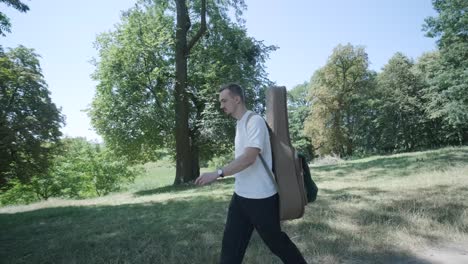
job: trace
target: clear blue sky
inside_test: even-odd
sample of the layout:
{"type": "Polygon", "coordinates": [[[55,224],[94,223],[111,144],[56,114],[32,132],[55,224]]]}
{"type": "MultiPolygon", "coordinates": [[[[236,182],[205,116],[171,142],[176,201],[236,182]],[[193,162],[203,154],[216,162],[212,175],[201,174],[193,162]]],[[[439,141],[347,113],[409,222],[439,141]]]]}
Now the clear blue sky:
{"type": "MultiPolygon", "coordinates": [[[[266,64],[270,79],[289,88],[309,80],[314,71],[325,64],[334,47],[348,43],[365,46],[371,63],[370,68],[379,71],[397,51],[415,59],[424,53],[435,49],[435,40],[425,37],[421,30],[424,18],[436,15],[429,0],[247,0],[248,9],[244,14],[249,35],[268,44],[278,45],[280,49],[274,52],[266,64]]],[[[15,47],[20,44],[33,49],[42,57],[40,61],[45,79],[49,86],[53,103],[62,108],[62,112],[66,117],[66,126],[61,130],[65,135],[86,137],[91,140],[101,139],[92,129],[88,117],[82,110],[87,108],[93,99],[96,83],[89,78],[95,67],[88,62],[98,53],[92,46],[97,34],[114,29],[115,24],[119,22],[121,11],[134,6],[135,0],[83,0],[79,1],[63,0],[22,0],[30,6],[30,12],[21,13],[0,3],[0,9],[10,17],[12,25],[12,33],[0,39],[0,44],[4,47],[15,47]]]]}

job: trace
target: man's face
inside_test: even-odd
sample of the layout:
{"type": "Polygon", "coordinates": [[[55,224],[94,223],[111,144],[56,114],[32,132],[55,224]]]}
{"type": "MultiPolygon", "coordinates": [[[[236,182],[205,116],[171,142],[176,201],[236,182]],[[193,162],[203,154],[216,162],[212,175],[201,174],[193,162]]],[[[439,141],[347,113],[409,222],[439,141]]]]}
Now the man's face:
{"type": "Polygon", "coordinates": [[[239,106],[240,97],[238,96],[233,96],[229,90],[225,88],[219,95],[220,108],[228,115],[234,115],[232,114],[236,111],[238,104],[239,106]]]}

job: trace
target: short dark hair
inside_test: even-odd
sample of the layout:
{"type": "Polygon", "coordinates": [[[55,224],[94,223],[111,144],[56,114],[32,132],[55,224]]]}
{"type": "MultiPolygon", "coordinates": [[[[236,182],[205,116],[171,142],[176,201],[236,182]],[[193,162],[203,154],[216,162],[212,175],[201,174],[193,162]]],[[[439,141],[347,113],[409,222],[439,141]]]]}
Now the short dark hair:
{"type": "Polygon", "coordinates": [[[245,101],[244,89],[239,85],[235,83],[228,83],[230,84],[223,85],[219,90],[220,93],[225,90],[229,90],[234,96],[238,96],[240,97],[242,102],[246,102],[245,101]]]}

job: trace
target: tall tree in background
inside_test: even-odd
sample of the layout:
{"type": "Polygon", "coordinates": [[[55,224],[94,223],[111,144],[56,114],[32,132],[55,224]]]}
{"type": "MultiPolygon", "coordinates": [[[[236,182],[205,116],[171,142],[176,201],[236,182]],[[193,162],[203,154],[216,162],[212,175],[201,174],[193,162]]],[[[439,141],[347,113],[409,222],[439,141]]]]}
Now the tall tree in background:
{"type": "Polygon", "coordinates": [[[422,146],[425,146],[427,138],[423,136],[427,126],[427,120],[424,113],[422,95],[423,83],[419,76],[413,72],[414,62],[410,59],[401,53],[396,53],[383,68],[377,79],[378,83],[378,93],[379,101],[377,109],[378,114],[375,119],[374,124],[378,129],[379,139],[378,148],[384,152],[401,151],[410,151],[422,146]]]}
{"type": "Polygon", "coordinates": [[[158,148],[172,148],[174,120],[174,99],[172,95],[174,82],[174,21],[172,16],[165,14],[168,6],[162,4],[158,6],[151,4],[138,6],[122,14],[122,22],[115,31],[100,34],[97,38],[95,45],[99,53],[99,61],[95,62],[96,68],[93,77],[98,83],[93,101],[89,112],[92,124],[103,138],[107,146],[112,149],[119,155],[138,161],[144,162],[158,158],[158,148]]]}
{"type": "Polygon", "coordinates": [[[423,134],[419,137],[421,141],[425,141],[428,148],[435,148],[448,145],[458,144],[458,138],[451,127],[446,123],[442,117],[438,116],[433,116],[430,105],[433,99],[433,91],[431,84],[442,70],[440,55],[439,50],[425,53],[419,57],[413,68],[414,73],[422,83],[421,98],[425,117],[424,118],[427,126],[423,134]]]}
{"type": "Polygon", "coordinates": [[[186,0],[175,0],[177,13],[176,20],[175,53],[175,87],[174,91],[175,105],[175,128],[176,150],[176,173],[175,184],[177,184],[195,179],[199,173],[199,169],[193,167],[198,165],[198,161],[196,165],[192,162],[192,158],[199,156],[194,154],[194,146],[190,140],[189,129],[189,112],[188,93],[187,88],[188,84],[187,67],[188,59],[192,48],[206,32],[206,0],[201,0],[200,13],[200,26],[196,29],[196,33],[189,37],[190,30],[192,25],[186,0]]]}
{"type": "Polygon", "coordinates": [[[43,78],[37,54],[31,49],[20,46],[5,53],[0,47],[0,162],[0,187],[4,187],[11,179],[17,179],[23,182],[29,181],[33,176],[47,173],[52,148],[61,135],[60,128],[63,123],[63,118],[60,112],[50,98],[50,93],[43,78]]]}
{"type": "MultiPolygon", "coordinates": [[[[217,100],[217,91],[220,84],[235,81],[246,87],[247,98],[251,100],[253,108],[261,108],[262,87],[269,83],[264,70],[264,63],[273,47],[266,46],[261,42],[247,36],[246,30],[241,24],[232,22],[228,14],[230,6],[242,5],[242,1],[208,1],[206,8],[206,25],[208,34],[198,40],[196,45],[191,46],[190,54],[185,54],[187,61],[187,73],[186,88],[176,93],[176,24],[177,8],[174,1],[140,1],[136,7],[124,13],[121,23],[115,31],[102,34],[98,37],[96,45],[99,51],[99,59],[94,77],[99,82],[90,113],[93,125],[103,137],[107,145],[121,155],[125,155],[137,162],[141,162],[158,159],[157,149],[166,148],[172,151],[177,149],[176,124],[176,100],[181,100],[179,107],[184,106],[189,121],[183,128],[188,137],[180,148],[189,156],[184,160],[176,153],[181,163],[174,184],[190,181],[199,174],[199,160],[207,161],[215,154],[222,154],[229,151],[233,134],[228,128],[233,128],[234,123],[222,117],[217,100]],[[186,170],[191,172],[180,172],[181,165],[186,170]]],[[[188,33],[191,38],[201,27],[201,2],[194,1],[187,5],[190,21],[199,21],[190,26],[195,32],[188,33]]],[[[235,10],[243,8],[239,6],[235,10]]]]}
{"type": "Polygon", "coordinates": [[[270,51],[275,50],[275,46],[265,46],[262,42],[247,36],[246,29],[235,24],[225,19],[220,19],[212,15],[208,25],[209,36],[201,39],[199,45],[195,46],[191,53],[188,67],[189,83],[188,89],[190,109],[189,127],[193,150],[192,160],[195,169],[198,169],[198,155],[203,164],[214,156],[233,155],[232,145],[236,123],[227,118],[219,109],[218,94],[217,90],[223,83],[234,81],[245,87],[248,108],[261,114],[264,112],[265,94],[263,88],[271,83],[266,76],[264,65],[270,51]]]}
{"type": "Polygon", "coordinates": [[[313,157],[314,153],[311,142],[309,137],[304,134],[304,123],[308,117],[311,106],[309,99],[308,101],[309,87],[309,82],[304,83],[296,86],[292,89],[288,91],[288,109],[289,129],[292,143],[296,150],[303,154],[309,162],[313,157]]]}
{"type": "MultiPolygon", "coordinates": [[[[4,13],[0,12],[0,36],[5,36],[5,32],[11,32],[11,24],[9,19],[4,13]]],[[[21,12],[27,12],[30,8],[25,4],[18,0],[0,0],[0,2],[12,7],[21,12]]]]}
{"type": "Polygon", "coordinates": [[[438,17],[430,17],[425,20],[424,30],[427,31],[427,37],[438,38],[437,42],[440,53],[440,66],[436,73],[429,81],[429,87],[426,91],[426,97],[428,100],[427,111],[432,119],[441,119],[451,133],[447,135],[450,138],[456,138],[459,144],[468,143],[468,35],[468,1],[462,0],[433,0],[433,6],[438,13],[438,17]]]}
{"type": "Polygon", "coordinates": [[[368,70],[368,57],[363,47],[355,47],[350,44],[346,45],[339,45],[334,49],[332,54],[324,67],[316,71],[311,80],[311,114],[305,124],[306,133],[311,139],[320,154],[326,154],[333,153],[343,156],[349,156],[353,154],[354,145],[353,139],[357,126],[356,120],[359,115],[356,111],[359,110],[356,106],[355,100],[359,100],[361,92],[367,89],[371,74],[368,70]]]}

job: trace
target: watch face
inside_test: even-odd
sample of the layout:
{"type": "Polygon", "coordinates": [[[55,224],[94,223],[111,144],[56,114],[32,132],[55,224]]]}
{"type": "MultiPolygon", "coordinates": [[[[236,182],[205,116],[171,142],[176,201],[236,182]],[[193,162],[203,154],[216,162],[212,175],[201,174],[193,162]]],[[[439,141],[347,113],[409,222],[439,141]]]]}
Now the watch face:
{"type": "Polygon", "coordinates": [[[217,173],[219,176],[223,174],[221,173],[223,173],[221,169],[218,169],[217,173]]]}

